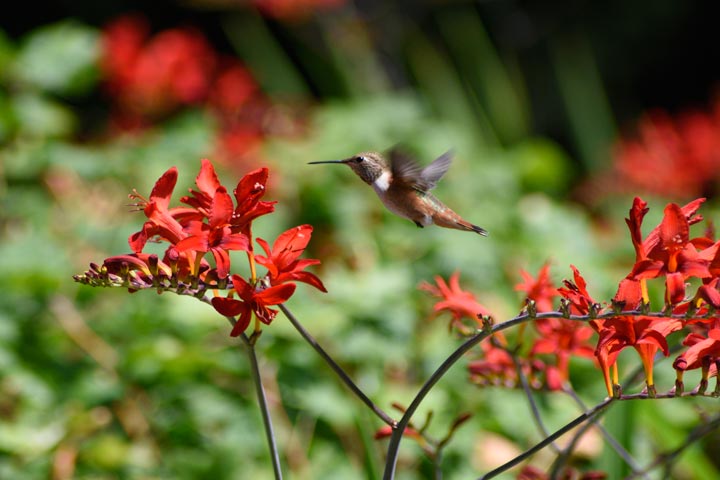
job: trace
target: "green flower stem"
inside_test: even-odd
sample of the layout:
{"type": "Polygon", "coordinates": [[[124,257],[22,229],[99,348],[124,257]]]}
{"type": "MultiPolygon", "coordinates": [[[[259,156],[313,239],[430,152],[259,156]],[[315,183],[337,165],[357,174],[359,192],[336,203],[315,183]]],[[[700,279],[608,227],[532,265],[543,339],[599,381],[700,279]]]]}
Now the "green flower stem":
{"type": "Polygon", "coordinates": [[[247,351],[251,369],[251,373],[255,387],[262,418],[272,462],[274,474],[276,480],[282,480],[282,475],[279,454],[276,442],[268,406],[262,382],[257,358],[255,350],[253,337],[248,337],[244,332],[241,337],[247,351]]]}
{"type": "MultiPolygon", "coordinates": [[[[434,386],[463,355],[473,347],[495,333],[536,319],[549,318],[564,318],[575,321],[588,322],[591,316],[568,315],[561,312],[546,312],[534,315],[524,314],[479,332],[469,338],[462,344],[437,368],[420,389],[400,420],[393,428],[388,447],[385,471],[383,476],[383,480],[390,480],[394,479],[398,453],[403,434],[412,417],[426,396],[434,386]]],[[[618,315],[609,311],[608,313],[595,316],[595,318],[607,318],[618,315]]],[[[624,312],[625,315],[630,315],[634,312],[624,312]]]]}
{"type": "Polygon", "coordinates": [[[312,335],[305,329],[291,312],[283,304],[277,305],[300,334],[315,350],[338,376],[347,387],[364,403],[385,423],[395,428],[398,423],[374,403],[354,382],[348,375],[318,343],[312,335]]]}
{"type": "MultiPolygon", "coordinates": [[[[634,474],[639,474],[640,470],[640,466],[635,461],[631,454],[611,435],[604,426],[596,421],[596,419],[592,419],[591,422],[600,432],[602,434],[606,441],[626,463],[634,474]]],[[[580,409],[587,410],[587,407],[571,386],[564,386],[563,391],[573,399],[580,409]]],[[[647,475],[641,475],[647,478],[647,475]]]]}
{"type": "Polygon", "coordinates": [[[572,421],[567,424],[532,447],[516,457],[481,477],[479,480],[484,480],[493,478],[518,464],[553,442],[557,439],[582,423],[592,419],[608,408],[610,404],[616,400],[611,397],[606,399],[591,409],[585,412],[572,421]]]}
{"type": "MultiPolygon", "coordinates": [[[[516,354],[509,349],[505,349],[511,357],[515,365],[516,371],[522,387],[527,399],[533,419],[538,429],[545,438],[549,433],[545,426],[534,398],[533,393],[530,387],[528,378],[522,370],[522,366],[516,354]]],[[[555,444],[553,442],[550,446],[552,450],[558,453],[562,450],[555,444]]]]}
{"type": "MultiPolygon", "coordinates": [[[[282,475],[279,454],[273,428],[265,393],[263,386],[256,354],[255,349],[255,343],[259,335],[254,335],[249,337],[243,332],[240,337],[246,349],[250,363],[250,367],[251,373],[255,387],[262,418],[274,471],[275,480],[282,480],[282,475]]],[[[225,316],[233,328],[237,322],[235,318],[225,316]]],[[[204,296],[198,298],[203,302],[211,304],[210,299],[204,296]]]]}
{"type": "Polygon", "coordinates": [[[385,480],[391,480],[394,478],[398,452],[401,439],[405,429],[409,423],[413,415],[424,398],[433,387],[452,366],[469,350],[479,342],[491,335],[492,331],[481,331],[468,339],[446,359],[430,377],[421,388],[401,419],[394,428],[389,442],[386,462],[386,466],[383,478],[385,480]]]}
{"type": "Polygon", "coordinates": [[[655,460],[648,465],[642,472],[635,472],[626,478],[629,480],[642,476],[646,476],[652,470],[664,465],[668,472],[670,466],[677,458],[685,450],[704,437],[716,431],[720,426],[720,415],[716,415],[708,420],[707,420],[696,427],[689,433],[685,440],[675,449],[657,455],[655,460]]]}

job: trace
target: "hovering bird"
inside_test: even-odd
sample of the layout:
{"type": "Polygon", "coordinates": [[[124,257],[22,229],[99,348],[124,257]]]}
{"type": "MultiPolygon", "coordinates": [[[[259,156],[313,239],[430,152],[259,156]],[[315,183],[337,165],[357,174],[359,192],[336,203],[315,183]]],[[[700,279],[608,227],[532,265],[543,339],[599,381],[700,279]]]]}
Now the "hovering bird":
{"type": "Polygon", "coordinates": [[[475,232],[487,237],[486,230],[465,220],[429,192],[449,169],[452,159],[452,153],[448,152],[439,157],[424,169],[407,155],[395,148],[389,152],[389,160],[378,152],[362,152],[343,160],[317,161],[308,163],[313,164],[335,163],[348,165],[362,180],[373,188],[385,206],[392,212],[402,217],[410,219],[420,228],[434,224],[441,227],[475,232]]]}

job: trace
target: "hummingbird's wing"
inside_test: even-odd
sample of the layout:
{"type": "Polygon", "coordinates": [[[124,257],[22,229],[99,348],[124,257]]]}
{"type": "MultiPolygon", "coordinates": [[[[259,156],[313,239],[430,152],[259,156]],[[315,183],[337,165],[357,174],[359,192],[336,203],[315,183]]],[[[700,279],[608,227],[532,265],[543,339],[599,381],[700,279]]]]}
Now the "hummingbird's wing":
{"type": "Polygon", "coordinates": [[[424,169],[407,154],[398,148],[393,148],[389,153],[391,167],[393,178],[407,184],[419,191],[426,192],[434,188],[442,176],[446,173],[450,166],[452,159],[452,151],[447,152],[438,158],[424,169]]]}
{"type": "Polygon", "coordinates": [[[427,189],[429,190],[435,187],[440,178],[447,172],[451,164],[453,153],[452,151],[448,151],[439,157],[421,171],[421,176],[424,182],[428,185],[427,189]]]}
{"type": "Polygon", "coordinates": [[[423,168],[405,152],[396,146],[388,152],[393,180],[401,182],[421,191],[425,191],[429,189],[423,180],[422,172],[423,168]]]}

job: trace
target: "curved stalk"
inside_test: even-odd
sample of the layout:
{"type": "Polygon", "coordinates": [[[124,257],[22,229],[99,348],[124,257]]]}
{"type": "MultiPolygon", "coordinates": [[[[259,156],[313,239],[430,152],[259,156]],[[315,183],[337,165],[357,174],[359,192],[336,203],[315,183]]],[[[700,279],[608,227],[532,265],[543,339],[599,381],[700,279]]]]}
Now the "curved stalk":
{"type": "MultiPolygon", "coordinates": [[[[590,316],[566,315],[561,312],[547,312],[534,315],[523,314],[487,329],[481,331],[469,338],[463,343],[437,368],[420,389],[400,420],[393,428],[388,447],[385,470],[383,480],[390,480],[394,478],[399,448],[403,433],[415,412],[426,396],[434,386],[463,355],[474,346],[494,333],[510,328],[528,321],[544,318],[565,318],[570,320],[586,322],[590,320],[590,316]]],[[[617,314],[608,313],[596,316],[596,318],[609,317],[617,314]]]]}
{"type": "Polygon", "coordinates": [[[264,428],[272,462],[275,479],[282,480],[282,472],[280,464],[280,459],[268,406],[262,382],[253,339],[244,333],[240,336],[246,348],[251,368],[251,373],[255,387],[259,406],[261,411],[264,428]]]}
{"type": "Polygon", "coordinates": [[[531,456],[538,451],[544,448],[569,431],[586,421],[592,419],[607,408],[615,399],[610,397],[581,415],[521,454],[497,468],[479,478],[479,480],[484,480],[493,478],[518,464],[531,456]]]}
{"type": "Polygon", "coordinates": [[[297,319],[287,308],[284,304],[277,305],[300,334],[313,348],[338,376],[347,387],[380,418],[385,423],[393,427],[397,426],[397,422],[373,402],[354,382],[348,375],[322,347],[318,343],[315,339],[300,323],[297,319]]]}

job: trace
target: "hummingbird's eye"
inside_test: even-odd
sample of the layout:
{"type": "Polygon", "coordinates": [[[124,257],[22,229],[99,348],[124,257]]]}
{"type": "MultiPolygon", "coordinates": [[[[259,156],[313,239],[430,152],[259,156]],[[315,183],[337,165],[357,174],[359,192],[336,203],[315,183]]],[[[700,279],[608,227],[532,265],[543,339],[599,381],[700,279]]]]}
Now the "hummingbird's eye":
{"type": "Polygon", "coordinates": [[[361,156],[357,156],[355,159],[356,164],[357,163],[361,163],[365,161],[365,157],[361,156]]]}

